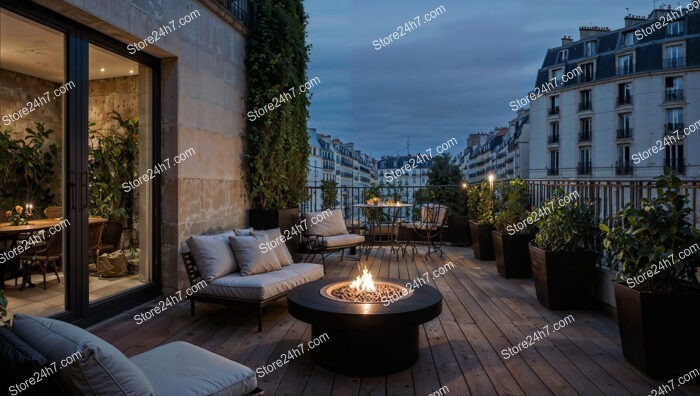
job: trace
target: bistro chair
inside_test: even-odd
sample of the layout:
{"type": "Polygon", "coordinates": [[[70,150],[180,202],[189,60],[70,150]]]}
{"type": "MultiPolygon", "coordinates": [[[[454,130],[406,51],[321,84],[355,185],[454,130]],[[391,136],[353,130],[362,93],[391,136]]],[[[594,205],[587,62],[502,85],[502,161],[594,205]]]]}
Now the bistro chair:
{"type": "Polygon", "coordinates": [[[420,221],[400,223],[400,230],[405,232],[399,232],[403,235],[410,235],[410,231],[413,231],[413,237],[406,238],[406,242],[403,247],[404,256],[409,243],[411,245],[413,257],[417,252],[416,241],[426,242],[428,246],[428,250],[426,254],[426,259],[434,252],[438,252],[442,258],[443,254],[441,247],[443,228],[447,212],[447,206],[436,203],[428,203],[420,205],[420,221]],[[441,244],[435,244],[436,241],[441,244]]]}
{"type": "Polygon", "coordinates": [[[93,257],[96,262],[99,253],[99,248],[103,230],[104,228],[104,223],[90,223],[88,229],[88,263],[93,257]]]}
{"type": "Polygon", "coordinates": [[[46,274],[49,264],[53,264],[54,270],[58,283],[60,283],[60,278],[58,272],[58,267],[62,257],[62,251],[63,247],[62,240],[63,231],[60,230],[51,236],[46,246],[40,248],[28,250],[25,254],[21,255],[18,259],[23,269],[23,281],[20,290],[24,290],[25,284],[31,284],[31,267],[37,264],[41,270],[43,277],[43,287],[45,291],[47,288],[46,274]]]}

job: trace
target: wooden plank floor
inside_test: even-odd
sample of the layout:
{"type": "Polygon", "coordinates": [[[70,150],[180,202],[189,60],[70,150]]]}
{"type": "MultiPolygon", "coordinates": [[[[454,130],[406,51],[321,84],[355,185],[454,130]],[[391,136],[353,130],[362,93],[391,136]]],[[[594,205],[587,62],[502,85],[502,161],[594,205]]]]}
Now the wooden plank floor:
{"type": "MultiPolygon", "coordinates": [[[[398,258],[385,248],[375,249],[363,263],[377,276],[413,280],[450,262],[455,265],[443,275],[430,281],[444,296],[443,312],[437,319],[420,326],[420,360],[409,370],[383,377],[349,377],[335,374],[316,365],[307,353],[259,379],[257,384],[270,395],[426,395],[441,389],[444,395],[648,395],[662,383],[642,374],[625,361],[621,351],[617,326],[614,320],[596,311],[550,311],[537,302],[532,280],[506,280],[497,275],[494,262],[476,260],[470,248],[446,247],[444,258],[433,255],[427,260],[422,256],[398,258]],[[574,322],[508,359],[503,359],[502,350],[525,341],[526,337],[546,325],[552,328],[553,323],[573,314],[574,322]]],[[[144,324],[136,325],[132,316],[156,306],[157,300],[141,306],[110,320],[93,326],[90,331],[110,342],[130,357],[161,344],[180,340],[192,343],[255,369],[273,362],[300,343],[311,340],[310,326],[291,317],[286,311],[286,300],[281,300],[265,310],[263,331],[258,333],[254,312],[211,304],[198,304],[197,314],[191,318],[186,302],[172,307],[144,324]]],[[[340,260],[339,254],[327,258],[328,276],[349,277],[359,273],[357,260],[340,260]]],[[[674,394],[700,395],[697,379],[694,385],[685,385],[674,394]]]]}

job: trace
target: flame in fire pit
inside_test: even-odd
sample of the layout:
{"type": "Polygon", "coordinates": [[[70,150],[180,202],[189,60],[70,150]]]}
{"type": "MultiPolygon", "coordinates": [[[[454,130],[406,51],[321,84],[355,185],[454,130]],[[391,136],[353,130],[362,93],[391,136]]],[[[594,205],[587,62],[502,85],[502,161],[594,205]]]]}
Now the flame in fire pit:
{"type": "Polygon", "coordinates": [[[349,288],[357,290],[363,292],[376,292],[376,288],[372,278],[372,274],[368,270],[367,268],[364,268],[361,275],[359,275],[353,280],[349,286],[349,288]]]}

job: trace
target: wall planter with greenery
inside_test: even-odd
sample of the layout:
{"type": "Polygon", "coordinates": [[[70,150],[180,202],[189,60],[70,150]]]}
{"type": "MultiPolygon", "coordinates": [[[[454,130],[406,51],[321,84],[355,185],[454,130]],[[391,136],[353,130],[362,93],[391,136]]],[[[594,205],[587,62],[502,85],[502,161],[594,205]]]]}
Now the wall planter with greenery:
{"type": "Polygon", "coordinates": [[[692,211],[688,205],[688,199],[681,192],[682,181],[667,169],[664,175],[656,178],[657,196],[650,200],[645,198],[637,207],[627,206],[605,224],[599,225],[605,236],[603,243],[608,264],[619,273],[614,288],[623,354],[636,367],[650,376],[660,378],[673,378],[696,368],[700,354],[700,283],[695,274],[700,265],[700,253],[691,246],[700,243],[700,234],[691,221],[692,211]],[[685,255],[694,250],[693,254],[681,260],[680,254],[685,255]]]}
{"type": "Polygon", "coordinates": [[[508,182],[501,183],[499,190],[500,202],[498,206],[499,210],[495,217],[494,229],[492,233],[495,256],[498,273],[505,278],[525,278],[532,275],[529,250],[528,246],[532,238],[528,226],[521,230],[517,230],[514,225],[523,221],[530,215],[529,195],[525,182],[520,179],[515,179],[508,182]]]}
{"type": "Polygon", "coordinates": [[[468,202],[468,211],[470,218],[469,226],[471,235],[472,246],[475,257],[481,260],[494,260],[495,256],[493,241],[491,235],[494,228],[494,203],[495,197],[493,192],[490,187],[488,182],[485,182],[472,186],[469,191],[468,202]]]}
{"type": "MultiPolygon", "coordinates": [[[[306,199],[307,165],[309,150],[307,130],[309,95],[299,92],[298,87],[307,82],[306,73],[310,47],[306,43],[307,16],[301,0],[254,0],[252,5],[256,12],[256,18],[251,26],[246,48],[247,106],[250,110],[264,107],[295,86],[297,94],[290,100],[280,101],[281,105],[263,116],[248,122],[242,137],[244,148],[244,176],[251,208],[249,212],[249,225],[256,228],[276,228],[289,229],[298,213],[298,204],[306,199]]],[[[288,246],[294,249],[295,241],[288,241],[288,246]]]]}
{"type": "Polygon", "coordinates": [[[598,254],[599,231],[595,215],[590,206],[574,201],[568,204],[560,204],[559,199],[564,196],[559,190],[552,200],[542,206],[552,209],[541,216],[535,224],[538,230],[534,240],[529,246],[532,265],[532,274],[535,282],[537,298],[542,304],[551,309],[576,309],[583,308],[591,298],[598,254]]]}

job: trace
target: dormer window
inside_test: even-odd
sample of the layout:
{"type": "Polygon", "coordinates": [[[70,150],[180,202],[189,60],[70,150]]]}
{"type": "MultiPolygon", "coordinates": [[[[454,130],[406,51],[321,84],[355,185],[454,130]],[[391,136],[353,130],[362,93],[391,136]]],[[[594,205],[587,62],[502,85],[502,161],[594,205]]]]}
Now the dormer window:
{"type": "Polygon", "coordinates": [[[595,56],[597,53],[597,41],[589,41],[584,44],[584,56],[587,57],[595,56]]]}
{"type": "Polygon", "coordinates": [[[627,32],[623,33],[623,45],[626,46],[630,46],[634,44],[635,40],[635,39],[634,35],[632,31],[627,32]]]}
{"type": "Polygon", "coordinates": [[[667,29],[667,35],[671,36],[680,35],[684,33],[684,25],[683,20],[678,20],[680,21],[675,21],[668,24],[667,29]]]}
{"type": "Polygon", "coordinates": [[[562,49],[564,50],[560,50],[558,54],[557,63],[560,63],[568,61],[568,56],[569,52],[568,49],[562,49]]]}

